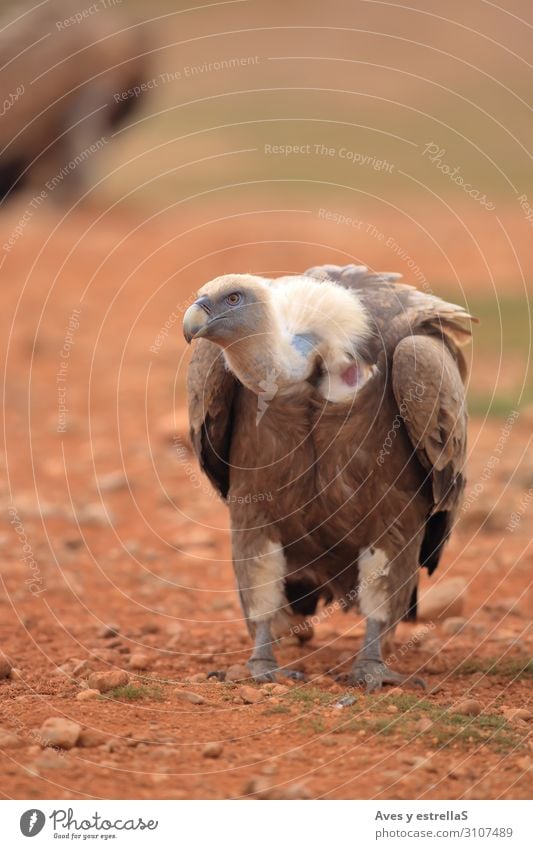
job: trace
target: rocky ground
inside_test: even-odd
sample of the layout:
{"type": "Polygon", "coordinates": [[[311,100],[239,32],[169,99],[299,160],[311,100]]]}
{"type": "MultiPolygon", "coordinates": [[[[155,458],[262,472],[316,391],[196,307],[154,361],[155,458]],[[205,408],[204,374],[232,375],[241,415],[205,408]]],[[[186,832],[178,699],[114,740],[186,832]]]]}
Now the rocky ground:
{"type": "Polygon", "coordinates": [[[155,264],[148,261],[151,241],[136,238],[120,249],[121,233],[94,225],[91,218],[51,240],[53,225],[24,234],[26,250],[8,258],[9,275],[2,293],[2,333],[8,344],[1,548],[0,783],[4,797],[19,798],[410,798],[528,798],[533,778],[530,611],[532,485],[531,415],[471,422],[469,479],[463,516],[434,580],[423,579],[422,621],[398,627],[392,665],[425,677],[429,690],[392,689],[373,695],[347,690],[337,681],[361,645],[363,623],[355,616],[325,610],[310,641],[300,647],[292,637],[279,645],[281,663],[306,672],[307,682],[260,686],[242,679],[249,645],[233,584],[225,507],[200,479],[187,446],[183,398],[184,352],[176,319],[193,290],[186,252],[161,252],[155,264]],[[225,670],[226,681],[206,680],[211,669],[225,670]]]}

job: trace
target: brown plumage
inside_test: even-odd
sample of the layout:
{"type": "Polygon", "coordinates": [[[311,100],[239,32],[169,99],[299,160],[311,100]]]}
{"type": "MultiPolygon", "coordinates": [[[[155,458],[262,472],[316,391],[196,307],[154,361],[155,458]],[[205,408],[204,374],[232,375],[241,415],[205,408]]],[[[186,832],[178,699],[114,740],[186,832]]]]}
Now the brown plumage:
{"type": "MultiPolygon", "coordinates": [[[[414,617],[420,565],[434,571],[451,529],[464,486],[463,466],[466,452],[465,363],[459,347],[470,339],[470,316],[461,308],[397,282],[398,274],[371,274],[365,267],[323,266],[296,277],[267,282],[247,275],[227,275],[204,286],[196,303],[185,313],[184,330],[188,341],[198,337],[187,380],[192,444],[205,473],[230,506],[234,566],[243,609],[256,643],[248,666],[257,679],[273,678],[277,669],[272,649],[273,635],[282,620],[297,622],[314,612],[319,600],[336,600],[344,610],[356,605],[368,620],[365,641],[351,673],[352,682],[366,682],[370,688],[405,679],[384,664],[380,645],[401,618],[414,617]]],[[[306,636],[300,623],[294,631],[306,636]]]]}

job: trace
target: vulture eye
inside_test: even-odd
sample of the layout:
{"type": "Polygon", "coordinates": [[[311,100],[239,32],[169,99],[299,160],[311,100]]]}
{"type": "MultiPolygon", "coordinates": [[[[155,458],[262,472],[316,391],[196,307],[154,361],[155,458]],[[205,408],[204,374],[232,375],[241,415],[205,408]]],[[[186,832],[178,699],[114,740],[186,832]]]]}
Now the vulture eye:
{"type": "Polygon", "coordinates": [[[242,298],[241,294],[237,292],[233,292],[226,296],[225,301],[229,306],[235,306],[241,302],[242,298]]]}

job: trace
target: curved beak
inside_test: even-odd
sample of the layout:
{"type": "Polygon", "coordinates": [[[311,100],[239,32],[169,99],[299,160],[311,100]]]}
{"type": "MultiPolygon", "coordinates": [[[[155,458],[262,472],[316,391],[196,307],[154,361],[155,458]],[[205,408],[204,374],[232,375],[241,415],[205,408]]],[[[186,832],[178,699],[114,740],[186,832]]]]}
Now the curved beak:
{"type": "Polygon", "coordinates": [[[203,296],[193,303],[186,311],[183,318],[183,331],[185,339],[189,345],[193,339],[203,336],[208,327],[212,307],[208,297],[203,296]]]}

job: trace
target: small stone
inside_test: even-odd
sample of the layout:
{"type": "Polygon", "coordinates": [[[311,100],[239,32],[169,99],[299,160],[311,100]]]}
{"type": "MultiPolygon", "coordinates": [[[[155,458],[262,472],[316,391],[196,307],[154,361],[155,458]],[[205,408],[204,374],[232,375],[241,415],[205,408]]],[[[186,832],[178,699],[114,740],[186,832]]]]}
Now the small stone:
{"type": "Polygon", "coordinates": [[[519,721],[528,722],[533,718],[533,714],[529,710],[520,708],[510,708],[506,709],[503,709],[502,712],[506,720],[511,722],[515,722],[519,721]]]}
{"type": "Polygon", "coordinates": [[[106,738],[104,734],[94,729],[86,728],[81,731],[76,745],[81,748],[94,748],[104,744],[106,742],[106,738]]]}
{"type": "Polygon", "coordinates": [[[131,668],[137,670],[143,670],[147,668],[151,665],[151,660],[149,656],[143,653],[135,652],[130,657],[129,663],[131,668]]]}
{"type": "Polygon", "coordinates": [[[476,716],[480,714],[482,710],[482,707],[479,701],[472,699],[468,699],[461,701],[449,708],[449,712],[453,714],[468,715],[476,716]]]}
{"type": "Polygon", "coordinates": [[[533,770],[533,763],[530,757],[526,755],[526,756],[518,758],[516,761],[516,764],[522,771],[527,772],[533,770]]]}
{"type": "Polygon", "coordinates": [[[101,476],[97,480],[99,489],[103,492],[114,492],[129,487],[128,480],[124,473],[120,471],[115,471],[101,476]]]}
{"type": "Polygon", "coordinates": [[[271,686],[270,691],[274,696],[279,696],[284,695],[290,691],[290,688],[285,685],[276,683],[271,686]]]}
{"type": "Polygon", "coordinates": [[[7,730],[0,729],[0,751],[10,748],[19,748],[23,746],[23,741],[19,738],[17,734],[7,730]]]}
{"type": "Polygon", "coordinates": [[[427,717],[422,717],[415,725],[415,729],[420,733],[424,733],[430,730],[433,726],[433,722],[427,717]]]}
{"type": "Polygon", "coordinates": [[[386,709],[387,713],[394,714],[398,713],[399,711],[398,707],[395,705],[388,705],[386,709]]]}
{"type": "Polygon", "coordinates": [[[4,679],[9,677],[12,668],[12,664],[9,658],[2,652],[0,652],[0,679],[4,679]]]}
{"type": "Polygon", "coordinates": [[[332,706],[336,709],[341,709],[352,706],[357,702],[357,697],[352,694],[346,694],[337,702],[332,706]]]}
{"type": "Polygon", "coordinates": [[[205,745],[202,751],[203,757],[208,758],[215,759],[219,758],[223,751],[223,747],[221,743],[217,742],[210,742],[205,745]]]}
{"type": "Polygon", "coordinates": [[[80,525],[91,525],[101,527],[113,526],[115,522],[113,514],[107,509],[103,503],[99,502],[92,502],[84,505],[76,510],[76,519],[80,525]]]}
{"type": "Polygon", "coordinates": [[[82,677],[86,673],[90,672],[90,663],[86,660],[81,660],[74,665],[72,672],[73,677],[77,678],[82,677]]]}
{"type": "Polygon", "coordinates": [[[10,670],[9,677],[12,680],[20,681],[23,680],[23,675],[21,670],[15,667],[14,667],[10,670]]]}
{"type": "Polygon", "coordinates": [[[201,683],[207,681],[207,674],[203,672],[201,672],[193,675],[186,679],[188,683],[201,683]]]}
{"type": "Polygon", "coordinates": [[[241,664],[236,664],[229,667],[226,672],[226,681],[240,681],[245,680],[250,678],[250,673],[247,667],[241,664]]]}
{"type": "Polygon", "coordinates": [[[395,686],[384,692],[385,697],[386,696],[395,697],[402,695],[403,695],[404,691],[402,687],[395,686]]]}
{"type": "Polygon", "coordinates": [[[96,699],[101,695],[100,690],[96,689],[84,689],[75,696],[78,701],[87,701],[96,699]]]}
{"type": "Polygon", "coordinates": [[[179,700],[187,702],[191,704],[200,705],[205,704],[206,701],[204,697],[196,693],[179,689],[175,689],[174,693],[179,700]]]}
{"type": "Polygon", "coordinates": [[[239,695],[246,704],[255,704],[262,700],[263,695],[259,690],[249,686],[241,686],[238,691],[239,695]]]}
{"type": "Polygon", "coordinates": [[[464,608],[464,596],[466,588],[466,581],[461,578],[453,578],[439,583],[420,592],[418,606],[418,615],[420,620],[429,621],[461,616],[464,608]]]}
{"type": "Polygon", "coordinates": [[[257,799],[270,800],[287,800],[310,799],[311,797],[308,790],[302,785],[296,783],[283,786],[272,787],[270,781],[265,776],[260,776],[251,780],[246,786],[244,790],[244,795],[251,796],[257,799]]]}
{"type": "Polygon", "coordinates": [[[68,750],[75,746],[81,731],[81,726],[74,722],[63,717],[52,717],[44,721],[39,732],[42,747],[55,747],[68,750]]]}
{"type": "Polygon", "coordinates": [[[98,633],[98,636],[105,639],[110,639],[119,635],[120,629],[118,625],[113,623],[114,624],[107,624],[101,627],[98,633]]]}
{"type": "Polygon", "coordinates": [[[109,691],[118,687],[126,686],[129,681],[129,676],[124,670],[115,670],[108,672],[96,672],[89,675],[88,684],[89,689],[95,689],[102,693],[109,691]]]}
{"type": "Polygon", "coordinates": [[[449,617],[444,620],[442,625],[442,629],[443,633],[449,636],[457,634],[461,632],[465,628],[467,621],[465,617],[457,616],[449,617]]]}

